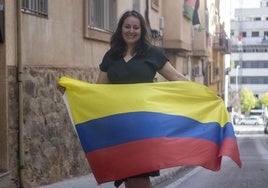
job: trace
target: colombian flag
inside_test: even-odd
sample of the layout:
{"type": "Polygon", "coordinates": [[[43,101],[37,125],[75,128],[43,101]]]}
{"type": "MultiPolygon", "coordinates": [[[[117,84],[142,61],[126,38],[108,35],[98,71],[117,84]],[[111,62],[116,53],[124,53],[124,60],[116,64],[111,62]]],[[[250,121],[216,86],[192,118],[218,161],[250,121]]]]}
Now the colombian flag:
{"type": "Polygon", "coordinates": [[[198,83],[181,81],[152,83],[132,84],[93,84],[66,77],[61,77],[59,81],[60,85],[66,88],[65,96],[68,109],[76,131],[93,173],[98,183],[103,183],[121,179],[148,172],[171,167],[191,165],[200,166],[215,171],[220,170],[222,156],[228,156],[241,168],[241,163],[237,143],[233,128],[227,111],[223,103],[222,99],[217,96],[207,87],[198,83]]]}

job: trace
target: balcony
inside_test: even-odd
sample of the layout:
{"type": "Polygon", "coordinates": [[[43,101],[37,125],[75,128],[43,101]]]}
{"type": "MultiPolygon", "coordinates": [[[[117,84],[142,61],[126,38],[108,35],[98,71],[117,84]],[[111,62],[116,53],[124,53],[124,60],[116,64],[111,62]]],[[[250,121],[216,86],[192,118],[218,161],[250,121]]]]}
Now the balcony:
{"type": "Polygon", "coordinates": [[[219,26],[216,32],[213,37],[213,49],[218,50],[223,54],[230,54],[231,50],[230,45],[230,41],[226,34],[222,25],[219,25],[219,26]]]}
{"type": "Polygon", "coordinates": [[[263,43],[252,45],[254,44],[244,45],[245,44],[241,45],[232,45],[232,53],[258,53],[267,54],[268,50],[268,43],[264,43],[263,41],[263,43]]]}
{"type": "Polygon", "coordinates": [[[209,44],[208,44],[210,40],[210,36],[204,29],[203,31],[197,32],[195,33],[193,41],[194,41],[192,45],[193,51],[193,56],[198,57],[209,57],[209,49],[208,51],[209,44]]]}

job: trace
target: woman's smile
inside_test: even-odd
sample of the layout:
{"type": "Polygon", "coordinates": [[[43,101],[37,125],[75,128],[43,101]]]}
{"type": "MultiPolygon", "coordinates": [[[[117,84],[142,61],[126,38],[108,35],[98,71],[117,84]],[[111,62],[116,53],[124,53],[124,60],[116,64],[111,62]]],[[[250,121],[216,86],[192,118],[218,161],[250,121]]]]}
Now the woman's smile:
{"type": "Polygon", "coordinates": [[[136,44],[136,42],[140,39],[141,35],[141,30],[140,23],[139,19],[136,18],[132,16],[131,16],[127,18],[126,18],[123,24],[122,29],[122,34],[123,38],[127,45],[131,45],[136,44]]]}

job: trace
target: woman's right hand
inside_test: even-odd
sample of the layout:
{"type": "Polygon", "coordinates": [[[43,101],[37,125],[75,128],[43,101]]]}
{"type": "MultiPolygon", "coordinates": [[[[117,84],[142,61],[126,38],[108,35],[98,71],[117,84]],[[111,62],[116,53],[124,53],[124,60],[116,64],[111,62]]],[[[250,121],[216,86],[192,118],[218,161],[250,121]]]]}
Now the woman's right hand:
{"type": "Polygon", "coordinates": [[[64,94],[66,89],[66,88],[59,85],[58,84],[57,89],[63,94],[64,94]]]}

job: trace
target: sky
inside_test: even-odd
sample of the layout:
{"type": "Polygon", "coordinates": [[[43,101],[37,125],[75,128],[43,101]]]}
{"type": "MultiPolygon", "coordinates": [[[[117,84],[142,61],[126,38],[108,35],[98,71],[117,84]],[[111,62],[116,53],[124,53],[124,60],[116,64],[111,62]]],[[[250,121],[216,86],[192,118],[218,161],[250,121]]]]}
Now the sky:
{"type": "Polygon", "coordinates": [[[231,4],[233,4],[235,8],[240,8],[240,6],[241,8],[240,3],[242,4],[242,8],[256,8],[260,7],[260,4],[261,0],[235,0],[234,2],[233,0],[231,4]]]}
{"type": "Polygon", "coordinates": [[[234,10],[238,8],[259,8],[260,6],[260,4],[261,0],[231,0],[230,9],[231,7],[231,15],[234,16],[234,10]]]}

